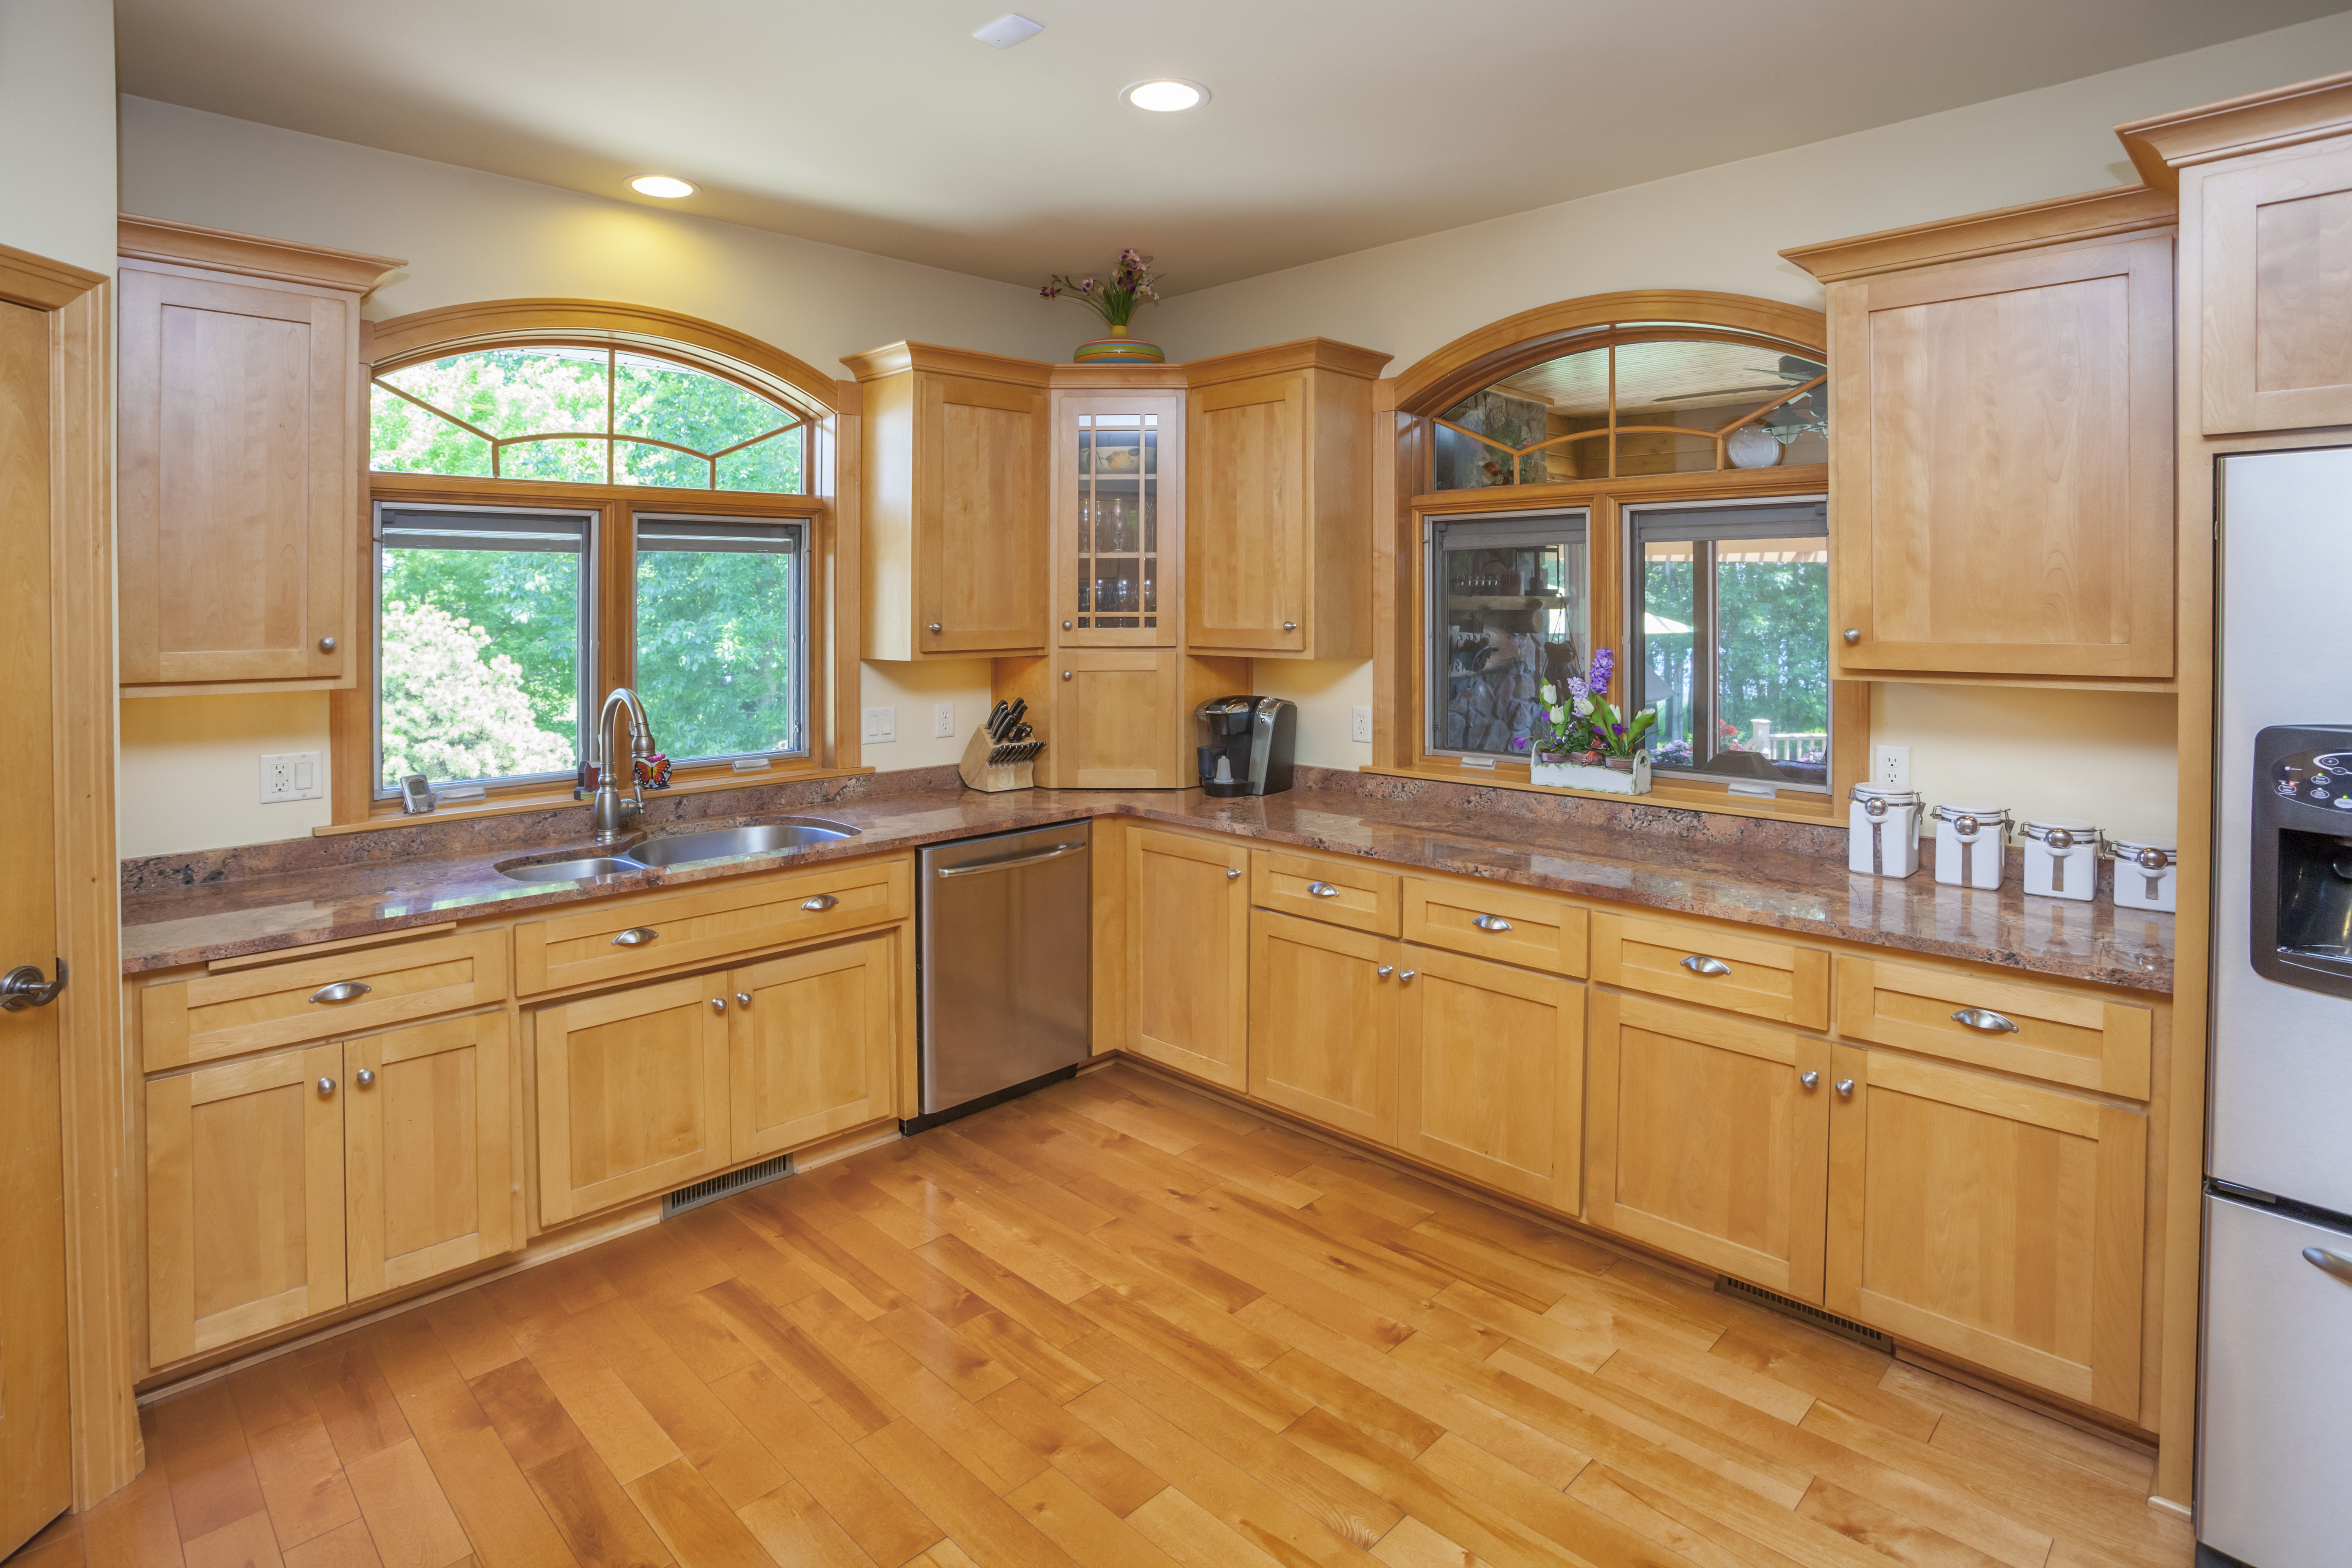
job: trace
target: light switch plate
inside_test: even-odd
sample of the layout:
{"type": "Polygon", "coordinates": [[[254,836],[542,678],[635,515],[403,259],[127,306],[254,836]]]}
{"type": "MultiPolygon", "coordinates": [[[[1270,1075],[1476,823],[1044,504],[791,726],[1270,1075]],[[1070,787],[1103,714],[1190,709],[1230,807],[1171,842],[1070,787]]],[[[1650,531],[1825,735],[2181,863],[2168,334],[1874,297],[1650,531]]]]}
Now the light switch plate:
{"type": "Polygon", "coordinates": [[[954,709],[951,701],[934,704],[933,738],[951,738],[955,735],[954,709]]]}
{"type": "Polygon", "coordinates": [[[323,795],[323,769],[320,752],[262,754],[259,760],[259,802],[270,804],[321,798],[323,795]]]}
{"type": "Polygon", "coordinates": [[[879,707],[863,709],[862,742],[868,744],[895,742],[895,707],[879,707]]]}
{"type": "Polygon", "coordinates": [[[1373,740],[1372,708],[1368,705],[1355,705],[1352,710],[1351,737],[1354,742],[1370,744],[1373,740]]]}
{"type": "Polygon", "coordinates": [[[1871,783],[1876,787],[1889,789],[1908,789],[1911,784],[1910,747],[1896,745],[1880,745],[1874,747],[1871,783]]]}

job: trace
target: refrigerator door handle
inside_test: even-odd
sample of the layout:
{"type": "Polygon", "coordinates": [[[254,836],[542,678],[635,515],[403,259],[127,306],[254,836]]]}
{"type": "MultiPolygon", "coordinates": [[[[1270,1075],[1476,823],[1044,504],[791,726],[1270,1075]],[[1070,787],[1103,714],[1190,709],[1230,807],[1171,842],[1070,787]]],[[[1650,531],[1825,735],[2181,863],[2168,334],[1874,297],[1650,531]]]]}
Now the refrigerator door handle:
{"type": "Polygon", "coordinates": [[[2335,1279],[2352,1285],[2352,1258],[2334,1251],[2315,1246],[2302,1249],[2302,1256],[2306,1261],[2335,1279]]]}

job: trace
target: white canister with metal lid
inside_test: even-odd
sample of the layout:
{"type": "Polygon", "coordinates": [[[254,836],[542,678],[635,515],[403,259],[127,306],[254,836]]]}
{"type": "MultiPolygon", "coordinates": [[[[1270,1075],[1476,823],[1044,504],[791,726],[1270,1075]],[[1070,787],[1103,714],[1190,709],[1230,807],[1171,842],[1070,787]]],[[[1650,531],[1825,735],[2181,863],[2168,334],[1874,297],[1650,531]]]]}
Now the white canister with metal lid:
{"type": "Polygon", "coordinates": [[[1934,879],[1938,884],[1997,890],[2003,880],[2006,844],[2011,820],[2007,808],[1982,803],[1948,803],[1934,808],[1935,841],[1934,879]]]}
{"type": "Polygon", "coordinates": [[[1854,872],[1902,879],[1915,874],[1918,865],[1917,829],[1923,799],[1915,792],[1857,784],[1852,787],[1849,815],[1849,869],[1854,872]]]}
{"type": "Polygon", "coordinates": [[[2178,848],[2174,839],[2152,837],[2117,837],[2111,842],[2114,865],[2113,901],[2119,907],[2173,913],[2177,908],[2178,848]]]}
{"type": "Polygon", "coordinates": [[[2095,896],[2101,834],[2093,824],[2076,818],[2028,818],[2022,826],[2025,891],[2030,894],[2088,901],[2095,896]]]}

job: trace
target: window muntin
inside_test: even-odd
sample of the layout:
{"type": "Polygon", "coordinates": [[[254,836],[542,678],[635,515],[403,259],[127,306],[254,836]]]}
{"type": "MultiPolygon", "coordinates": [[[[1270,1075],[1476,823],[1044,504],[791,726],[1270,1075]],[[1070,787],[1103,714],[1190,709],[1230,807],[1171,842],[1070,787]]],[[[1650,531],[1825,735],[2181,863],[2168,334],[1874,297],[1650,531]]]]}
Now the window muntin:
{"type": "Polygon", "coordinates": [[[372,387],[372,467],[378,471],[689,489],[805,493],[806,422],[791,408],[695,365],[607,346],[548,344],[503,346],[447,355],[378,374],[372,387]]]}
{"type": "Polygon", "coordinates": [[[750,755],[802,754],[807,751],[807,525],[803,521],[695,518],[641,514],[635,520],[635,686],[655,721],[657,741],[676,762],[711,760],[750,755]]]}
{"type": "Polygon", "coordinates": [[[1826,366],[1812,350],[1757,335],[1664,323],[1622,323],[1600,334],[1611,339],[1520,370],[1469,395],[1434,419],[1432,484],[1436,490],[1760,468],[1826,461],[1826,366]]]}
{"type": "Polygon", "coordinates": [[[595,513],[590,511],[378,503],[374,511],[377,573],[375,794],[390,794],[406,773],[422,772],[436,785],[561,778],[577,773],[580,738],[588,725],[595,513]]]}
{"type": "Polygon", "coordinates": [[[1431,586],[1428,647],[1429,748],[1433,752],[1526,758],[1538,733],[1541,684],[1583,674],[1589,652],[1588,511],[1575,509],[1477,518],[1433,518],[1426,523],[1426,580],[1431,586]]]}
{"type": "Polygon", "coordinates": [[[1159,416],[1152,414],[1079,414],[1077,417],[1076,626],[1080,628],[1156,628],[1159,616],[1159,416]]]}
{"type": "Polygon", "coordinates": [[[1654,768],[1786,789],[1827,791],[1831,749],[1832,691],[1828,665],[1828,550],[1825,500],[1627,508],[1631,663],[1641,688],[1630,705],[1655,707],[1659,719],[1651,747],[1654,768]]]}

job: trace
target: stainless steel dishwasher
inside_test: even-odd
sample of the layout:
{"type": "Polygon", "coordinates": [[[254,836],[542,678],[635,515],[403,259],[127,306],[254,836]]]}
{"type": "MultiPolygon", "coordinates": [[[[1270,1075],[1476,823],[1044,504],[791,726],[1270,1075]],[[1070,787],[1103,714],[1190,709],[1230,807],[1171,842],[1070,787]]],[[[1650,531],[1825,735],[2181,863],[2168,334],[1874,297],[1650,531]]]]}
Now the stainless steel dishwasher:
{"type": "Polygon", "coordinates": [[[1091,911],[1089,823],[1083,821],[931,846],[919,851],[920,1115],[901,1123],[911,1133],[996,1103],[1071,1073],[1090,1053],[1091,911]]]}

